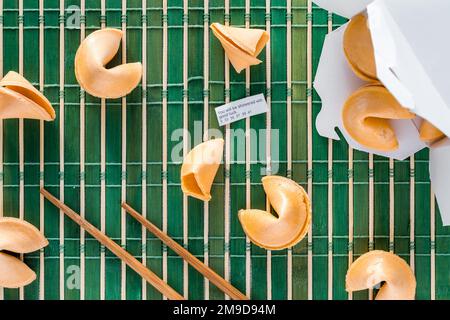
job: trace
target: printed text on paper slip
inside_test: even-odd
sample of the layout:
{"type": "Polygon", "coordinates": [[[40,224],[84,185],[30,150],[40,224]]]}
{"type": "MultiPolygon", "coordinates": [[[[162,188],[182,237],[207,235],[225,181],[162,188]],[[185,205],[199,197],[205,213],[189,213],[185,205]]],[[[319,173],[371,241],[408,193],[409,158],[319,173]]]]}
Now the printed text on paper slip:
{"type": "Polygon", "coordinates": [[[259,94],[257,95],[251,96],[220,106],[215,109],[219,124],[221,126],[252,116],[264,113],[268,111],[268,107],[265,99],[263,94],[259,94]]]}

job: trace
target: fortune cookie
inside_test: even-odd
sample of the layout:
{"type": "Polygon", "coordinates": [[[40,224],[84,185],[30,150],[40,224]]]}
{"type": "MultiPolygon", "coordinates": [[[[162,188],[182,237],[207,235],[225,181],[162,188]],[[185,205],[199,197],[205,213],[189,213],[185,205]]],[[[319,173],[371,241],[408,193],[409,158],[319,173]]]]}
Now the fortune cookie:
{"type": "Polygon", "coordinates": [[[214,34],[221,43],[229,60],[237,72],[239,73],[244,69],[250,66],[260,64],[262,61],[256,58],[260,53],[270,38],[269,34],[265,30],[233,27],[223,25],[219,23],[214,23],[210,25],[214,34]]]}
{"type": "Polygon", "coordinates": [[[388,152],[398,149],[398,142],[395,132],[390,124],[388,119],[412,119],[416,116],[401,106],[393,96],[384,86],[374,84],[362,87],[353,93],[348,99],[343,107],[342,114],[343,124],[346,130],[352,138],[365,147],[375,150],[388,152]]]}
{"type": "Polygon", "coordinates": [[[54,120],[56,116],[55,111],[47,98],[22,76],[14,71],[9,71],[0,82],[0,119],[20,118],[44,120],[49,121],[54,120]]]}
{"type": "Polygon", "coordinates": [[[346,291],[351,292],[372,288],[381,282],[385,282],[381,287],[376,296],[375,300],[415,300],[416,280],[413,272],[407,263],[400,257],[392,253],[378,250],[374,250],[364,254],[352,263],[347,272],[346,279],[346,291]]]}
{"type": "MultiPolygon", "coordinates": [[[[22,254],[36,251],[48,245],[47,239],[42,235],[38,229],[28,222],[14,218],[5,217],[0,219],[0,251],[5,250],[8,251],[22,254]]],[[[11,288],[18,288],[28,285],[36,279],[36,275],[27,265],[17,258],[2,252],[0,252],[0,287],[11,288]]]]}
{"type": "Polygon", "coordinates": [[[371,82],[377,80],[376,64],[375,62],[374,49],[370,32],[366,16],[363,14],[359,14],[351,19],[345,31],[343,43],[345,55],[351,68],[357,76],[363,80],[371,82]]]}
{"type": "Polygon", "coordinates": [[[239,219],[245,233],[254,244],[268,250],[280,250],[291,247],[301,241],[307,233],[311,220],[311,205],[308,195],[302,187],[292,180],[281,176],[267,176],[262,179],[263,187],[268,199],[278,216],[274,216],[271,212],[261,210],[253,209],[240,210],[238,214],[239,219]]]}
{"type": "Polygon", "coordinates": [[[77,80],[82,88],[91,95],[101,98],[120,98],[130,93],[140,82],[142,75],[142,67],[141,62],[124,64],[108,69],[105,67],[114,57],[118,51],[120,46],[123,33],[117,29],[106,28],[94,32],[84,39],[77,51],[75,58],[75,72],[77,80]]]}
{"type": "Polygon", "coordinates": [[[213,139],[200,144],[195,147],[188,153],[183,161],[181,172],[181,185],[183,193],[198,199],[205,201],[209,201],[211,198],[210,191],[218,169],[222,160],[224,143],[224,139],[213,139]]]}
{"type": "Polygon", "coordinates": [[[18,288],[23,287],[33,282],[36,278],[35,272],[30,269],[27,265],[20,260],[10,255],[0,252],[0,287],[9,288],[18,288]]]}
{"type": "Polygon", "coordinates": [[[436,142],[441,139],[445,137],[445,134],[435,127],[429,122],[425,120],[424,120],[420,128],[420,136],[421,140],[430,144],[436,142]]]}

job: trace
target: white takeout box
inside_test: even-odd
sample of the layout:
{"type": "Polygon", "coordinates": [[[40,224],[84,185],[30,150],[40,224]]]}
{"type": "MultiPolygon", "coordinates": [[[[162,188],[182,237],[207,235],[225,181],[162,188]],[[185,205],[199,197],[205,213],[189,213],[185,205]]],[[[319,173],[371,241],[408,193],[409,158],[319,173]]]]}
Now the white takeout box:
{"type": "MultiPolygon", "coordinates": [[[[395,130],[399,143],[399,149],[394,152],[380,152],[366,148],[352,139],[343,126],[341,115],[342,108],[349,95],[364,84],[351,70],[345,57],[343,49],[343,37],[347,24],[327,35],[315,79],[314,86],[322,100],[322,109],[318,115],[316,125],[319,134],[327,138],[340,139],[335,129],[338,128],[351,147],[363,151],[400,160],[403,160],[427,146],[420,140],[418,129],[423,118],[428,120],[448,136],[450,136],[450,43],[446,41],[450,27],[447,21],[447,15],[450,10],[450,0],[312,0],[318,5],[334,13],[350,18],[364,10],[367,14],[373,42],[378,78],[402,105],[419,116],[415,120],[392,120],[391,124],[395,130]]],[[[433,190],[436,195],[444,225],[450,225],[450,141],[448,138],[430,147],[430,175],[433,190]]]]}

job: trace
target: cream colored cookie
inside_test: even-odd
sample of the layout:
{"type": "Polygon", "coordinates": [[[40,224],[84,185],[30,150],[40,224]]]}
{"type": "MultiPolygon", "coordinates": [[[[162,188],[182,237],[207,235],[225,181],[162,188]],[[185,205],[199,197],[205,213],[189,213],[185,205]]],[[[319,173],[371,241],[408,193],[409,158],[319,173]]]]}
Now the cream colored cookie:
{"type": "Polygon", "coordinates": [[[218,169],[222,160],[224,141],[223,139],[213,139],[200,144],[191,150],[184,159],[181,170],[181,186],[184,193],[188,195],[204,201],[209,201],[211,198],[210,191],[218,169]]]}
{"type": "Polygon", "coordinates": [[[262,62],[257,57],[263,49],[270,38],[269,34],[265,30],[233,27],[223,25],[219,23],[214,23],[210,25],[215,36],[221,43],[230,62],[239,74],[244,69],[250,66],[259,64],[262,62]]]}
{"type": "Polygon", "coordinates": [[[308,195],[302,187],[292,180],[284,177],[276,176],[267,176],[262,179],[263,188],[271,205],[279,217],[277,217],[267,211],[252,209],[239,211],[239,219],[246,234],[254,244],[269,250],[280,250],[291,247],[301,241],[307,233],[311,220],[311,205],[308,195]]]}
{"type": "Polygon", "coordinates": [[[125,96],[139,85],[142,75],[142,66],[141,62],[124,64],[108,69],[105,67],[114,57],[119,49],[123,33],[119,29],[106,28],[94,32],[87,37],[81,44],[77,51],[75,58],[75,71],[76,77],[80,85],[85,91],[94,96],[101,98],[119,98],[125,96]]]}
{"type": "Polygon", "coordinates": [[[361,88],[356,91],[349,97],[344,106],[342,112],[343,125],[350,136],[359,143],[368,148],[379,151],[389,152],[398,149],[398,141],[395,132],[389,122],[389,119],[414,119],[415,115],[400,105],[388,90],[382,86],[378,85],[369,85],[361,88]]]}
{"type": "Polygon", "coordinates": [[[366,81],[377,81],[377,76],[373,45],[371,36],[366,17],[364,14],[360,14],[351,19],[345,31],[343,45],[345,54],[351,68],[357,76],[366,81]]]}
{"type": "Polygon", "coordinates": [[[346,291],[351,292],[372,288],[378,284],[384,282],[376,296],[376,300],[411,300],[415,299],[416,282],[414,274],[408,264],[400,257],[392,253],[378,250],[374,250],[363,255],[353,262],[347,272],[346,279],[346,291]]]}

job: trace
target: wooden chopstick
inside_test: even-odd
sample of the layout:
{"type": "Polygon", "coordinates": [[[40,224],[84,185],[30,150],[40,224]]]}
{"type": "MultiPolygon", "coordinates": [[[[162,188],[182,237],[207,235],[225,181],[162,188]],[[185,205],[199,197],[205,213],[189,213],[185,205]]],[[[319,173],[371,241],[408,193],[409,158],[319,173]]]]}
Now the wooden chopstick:
{"type": "Polygon", "coordinates": [[[124,262],[132,269],[145,279],[149,283],[153,286],[162,294],[171,300],[186,300],[178,293],[139,261],[115,242],[91,224],[70,208],[60,201],[46,190],[43,187],[40,191],[46,199],[52,203],[62,211],[76,223],[85,230],[124,262]]]}
{"type": "Polygon", "coordinates": [[[237,289],[198,259],[180,245],[139,213],[126,203],[123,203],[122,206],[127,212],[137,220],[164,243],[176,253],[179,255],[194,268],[207,278],[210,282],[214,284],[221,290],[231,298],[235,300],[249,300],[249,298],[243,294],[237,289]]]}

